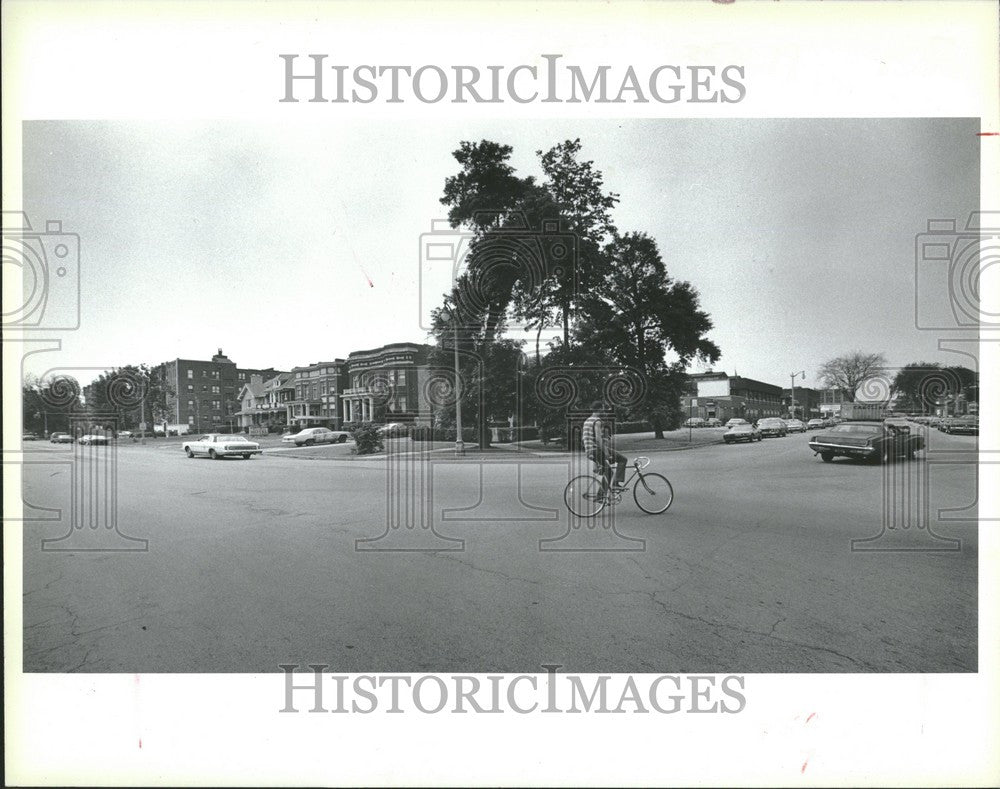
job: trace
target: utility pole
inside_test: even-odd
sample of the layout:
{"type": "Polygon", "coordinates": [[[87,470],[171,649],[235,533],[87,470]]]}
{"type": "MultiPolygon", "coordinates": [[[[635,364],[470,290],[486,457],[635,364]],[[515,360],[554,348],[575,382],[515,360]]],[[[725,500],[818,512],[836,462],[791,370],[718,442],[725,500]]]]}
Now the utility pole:
{"type": "Polygon", "coordinates": [[[805,372],[791,373],[791,400],[790,407],[791,417],[795,419],[795,384],[794,384],[796,377],[802,377],[804,381],[805,372]]]}
{"type": "Polygon", "coordinates": [[[458,325],[456,312],[452,311],[454,350],[455,383],[456,405],[456,439],[455,452],[457,456],[461,456],[465,454],[465,450],[462,432],[461,397],[460,368],[458,345],[458,325]]]}

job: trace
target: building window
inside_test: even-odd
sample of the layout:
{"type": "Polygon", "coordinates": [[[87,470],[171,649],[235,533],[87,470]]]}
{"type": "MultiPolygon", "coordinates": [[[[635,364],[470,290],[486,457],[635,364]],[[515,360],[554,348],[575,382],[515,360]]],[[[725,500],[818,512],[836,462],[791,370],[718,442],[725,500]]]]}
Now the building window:
{"type": "Polygon", "coordinates": [[[407,400],[405,396],[397,397],[397,410],[404,413],[407,409],[407,400]]]}
{"type": "Polygon", "coordinates": [[[216,411],[220,410],[221,406],[221,404],[219,400],[213,400],[212,403],[212,409],[216,411]]]}
{"type": "Polygon", "coordinates": [[[191,369],[187,369],[187,378],[192,380],[193,376],[193,370],[191,369]]]}
{"type": "Polygon", "coordinates": [[[188,409],[194,409],[195,405],[195,401],[189,399],[188,402],[188,409]]]}
{"type": "Polygon", "coordinates": [[[187,387],[187,391],[192,392],[190,391],[194,391],[194,387],[192,384],[188,384],[187,387]]]}
{"type": "Polygon", "coordinates": [[[220,387],[216,385],[212,385],[212,393],[215,394],[219,394],[220,392],[220,387]]]}
{"type": "Polygon", "coordinates": [[[406,370],[398,370],[397,373],[397,382],[396,380],[397,385],[405,385],[406,381],[406,370]]]}

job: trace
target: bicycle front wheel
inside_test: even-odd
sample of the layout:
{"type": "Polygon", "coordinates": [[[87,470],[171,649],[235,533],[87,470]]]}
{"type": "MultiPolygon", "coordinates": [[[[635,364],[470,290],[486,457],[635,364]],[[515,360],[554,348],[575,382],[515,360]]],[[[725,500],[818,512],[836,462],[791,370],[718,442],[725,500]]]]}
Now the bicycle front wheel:
{"type": "Polygon", "coordinates": [[[602,494],[602,483],[600,479],[591,475],[582,475],[572,479],[567,485],[564,492],[564,500],[567,507],[573,514],[583,518],[595,517],[604,507],[606,502],[602,494]]]}
{"type": "Polygon", "coordinates": [[[659,514],[664,512],[671,506],[674,496],[672,486],[668,479],[659,473],[649,473],[640,476],[633,487],[633,496],[638,508],[649,514],[659,514]]]}

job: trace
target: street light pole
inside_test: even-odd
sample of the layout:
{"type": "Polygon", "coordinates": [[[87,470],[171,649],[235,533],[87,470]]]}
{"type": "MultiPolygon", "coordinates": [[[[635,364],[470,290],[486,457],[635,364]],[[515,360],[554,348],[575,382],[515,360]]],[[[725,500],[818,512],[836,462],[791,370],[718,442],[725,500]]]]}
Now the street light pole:
{"type": "Polygon", "coordinates": [[[795,387],[794,382],[797,377],[802,377],[804,381],[805,371],[800,371],[802,372],[791,373],[791,400],[790,407],[791,417],[795,419],[795,387]]]}
{"type": "Polygon", "coordinates": [[[458,326],[456,313],[452,310],[454,353],[456,408],[456,436],[455,451],[456,455],[460,456],[465,454],[465,450],[462,432],[461,397],[460,368],[458,345],[458,326]]]}

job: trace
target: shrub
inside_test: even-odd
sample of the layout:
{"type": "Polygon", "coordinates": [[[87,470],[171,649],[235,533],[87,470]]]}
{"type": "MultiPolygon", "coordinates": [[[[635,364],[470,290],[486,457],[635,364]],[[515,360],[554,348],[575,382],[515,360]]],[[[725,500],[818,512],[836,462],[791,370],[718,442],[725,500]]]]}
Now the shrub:
{"type": "Polygon", "coordinates": [[[427,425],[416,425],[409,430],[411,440],[416,441],[441,441],[445,440],[446,432],[443,428],[433,428],[427,425]]]}
{"type": "MultiPolygon", "coordinates": [[[[467,444],[471,443],[478,445],[479,439],[478,428],[474,427],[467,427],[463,426],[462,435],[463,442],[467,444]]],[[[445,429],[443,440],[454,442],[456,438],[457,431],[454,425],[445,429]]]]}
{"type": "Polygon", "coordinates": [[[383,445],[382,436],[379,430],[379,426],[371,423],[362,423],[357,425],[350,429],[355,445],[352,451],[355,454],[361,455],[372,454],[383,450],[383,445]]]}

